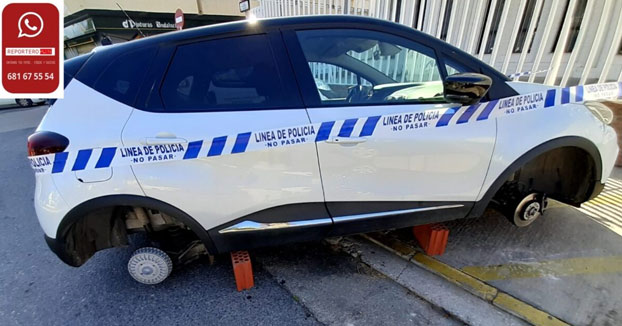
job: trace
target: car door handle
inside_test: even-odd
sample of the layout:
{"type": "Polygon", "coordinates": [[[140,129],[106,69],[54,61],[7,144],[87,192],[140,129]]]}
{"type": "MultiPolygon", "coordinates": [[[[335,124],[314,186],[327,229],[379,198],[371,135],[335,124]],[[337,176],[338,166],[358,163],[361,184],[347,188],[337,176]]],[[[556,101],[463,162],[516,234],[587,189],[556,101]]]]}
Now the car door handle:
{"type": "Polygon", "coordinates": [[[326,143],[333,144],[356,144],[365,142],[367,139],[363,137],[334,137],[327,140],[326,139],[326,143]]]}
{"type": "Polygon", "coordinates": [[[144,145],[161,145],[172,144],[187,143],[187,140],[182,138],[160,138],[154,137],[156,138],[146,138],[143,142],[144,145]]]}
{"type": "Polygon", "coordinates": [[[156,137],[148,137],[144,139],[143,144],[148,145],[163,145],[170,144],[187,143],[186,139],[176,137],[174,134],[166,132],[161,132],[156,135],[156,137]]]}

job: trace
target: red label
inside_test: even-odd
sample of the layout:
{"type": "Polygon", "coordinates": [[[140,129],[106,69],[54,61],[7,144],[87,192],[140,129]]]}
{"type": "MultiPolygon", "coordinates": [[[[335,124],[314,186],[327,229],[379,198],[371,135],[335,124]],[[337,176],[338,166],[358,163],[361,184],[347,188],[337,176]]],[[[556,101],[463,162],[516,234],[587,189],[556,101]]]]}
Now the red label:
{"type": "Polygon", "coordinates": [[[59,12],[54,5],[47,3],[13,3],[6,6],[2,13],[2,82],[4,89],[12,93],[51,93],[59,87],[59,67],[60,63],[59,56],[59,12]]]}
{"type": "Polygon", "coordinates": [[[182,10],[181,9],[177,9],[175,13],[175,26],[177,30],[179,30],[183,29],[184,23],[184,15],[182,10]]]}

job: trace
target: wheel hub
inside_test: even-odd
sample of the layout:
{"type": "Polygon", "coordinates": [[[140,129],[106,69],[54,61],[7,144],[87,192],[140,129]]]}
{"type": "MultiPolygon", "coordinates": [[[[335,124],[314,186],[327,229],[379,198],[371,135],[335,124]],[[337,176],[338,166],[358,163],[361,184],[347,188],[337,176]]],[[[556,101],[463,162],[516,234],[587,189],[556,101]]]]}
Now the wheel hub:
{"type": "Polygon", "coordinates": [[[516,206],[513,216],[511,220],[516,226],[520,227],[524,227],[529,225],[538,218],[543,215],[544,210],[546,209],[547,203],[546,198],[544,194],[532,193],[523,198],[516,206]]]}
{"type": "Polygon", "coordinates": [[[151,266],[143,266],[141,269],[141,275],[146,276],[150,275],[154,272],[154,268],[151,266]]]}
{"type": "Polygon", "coordinates": [[[131,276],[137,281],[144,284],[156,284],[161,282],[168,277],[172,270],[173,265],[171,259],[166,253],[159,249],[150,247],[145,247],[135,251],[128,263],[128,270],[131,276]]]}
{"type": "Polygon", "coordinates": [[[536,218],[540,215],[541,206],[540,203],[536,202],[532,202],[526,207],[523,215],[522,218],[524,221],[528,221],[532,220],[536,218]]]}

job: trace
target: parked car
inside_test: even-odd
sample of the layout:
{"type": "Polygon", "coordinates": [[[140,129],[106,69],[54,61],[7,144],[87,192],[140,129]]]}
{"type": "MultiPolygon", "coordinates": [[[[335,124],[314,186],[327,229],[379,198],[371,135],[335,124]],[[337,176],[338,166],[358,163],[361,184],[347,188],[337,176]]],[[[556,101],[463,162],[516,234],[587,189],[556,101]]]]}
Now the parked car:
{"type": "Polygon", "coordinates": [[[16,106],[17,105],[21,107],[30,107],[30,106],[42,104],[46,102],[46,99],[41,99],[37,98],[35,99],[0,99],[0,107],[12,106],[16,106]]]}
{"type": "Polygon", "coordinates": [[[152,244],[135,252],[127,267],[137,281],[153,284],[166,279],[173,266],[183,264],[204,255],[366,232],[480,216],[490,204],[503,211],[516,226],[527,226],[544,213],[548,197],[577,207],[602,191],[617,155],[616,134],[607,124],[605,108],[595,105],[565,101],[567,91],[543,85],[513,82],[498,71],[449,44],[402,25],[363,17],[314,16],[238,22],[186,30],[107,47],[65,62],[65,98],[55,102],[28,142],[29,155],[36,173],[35,208],[49,246],[67,265],[82,266],[97,250],[127,245],[129,233],[146,233],[152,244]]]}

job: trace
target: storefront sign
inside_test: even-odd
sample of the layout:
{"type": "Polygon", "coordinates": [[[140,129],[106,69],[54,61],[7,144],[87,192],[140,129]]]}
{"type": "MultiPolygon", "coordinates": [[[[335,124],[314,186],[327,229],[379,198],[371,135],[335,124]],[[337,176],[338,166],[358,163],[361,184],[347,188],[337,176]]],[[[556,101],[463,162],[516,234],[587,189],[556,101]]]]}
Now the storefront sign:
{"type": "Polygon", "coordinates": [[[175,26],[177,30],[179,30],[183,29],[185,20],[184,17],[183,11],[181,9],[177,9],[175,13],[175,26]]]}
{"type": "Polygon", "coordinates": [[[136,21],[128,19],[123,20],[121,24],[123,28],[130,29],[140,28],[157,29],[175,29],[175,24],[172,22],[150,21],[136,21]]]}
{"type": "Polygon", "coordinates": [[[241,12],[245,12],[250,10],[250,1],[248,0],[243,0],[239,2],[240,13],[241,12]]]}

